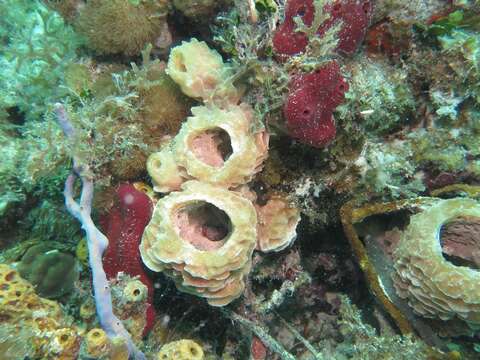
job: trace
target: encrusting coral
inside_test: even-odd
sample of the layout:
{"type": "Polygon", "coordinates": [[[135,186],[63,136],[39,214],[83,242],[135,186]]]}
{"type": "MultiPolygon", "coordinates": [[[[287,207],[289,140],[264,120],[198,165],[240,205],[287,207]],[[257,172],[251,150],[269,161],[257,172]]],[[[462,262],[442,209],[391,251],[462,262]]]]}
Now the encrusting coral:
{"type": "Polygon", "coordinates": [[[394,285],[400,297],[407,299],[409,304],[417,314],[429,318],[441,319],[445,321],[456,319],[462,320],[471,327],[477,327],[480,323],[480,295],[478,291],[478,284],[480,280],[480,274],[477,270],[464,266],[458,266],[447,260],[443,255],[439,237],[442,226],[459,217],[473,217],[477,219],[480,217],[480,205],[474,200],[457,198],[459,199],[440,200],[412,217],[408,228],[403,232],[398,246],[393,253],[395,270],[394,279],[394,285]]]}

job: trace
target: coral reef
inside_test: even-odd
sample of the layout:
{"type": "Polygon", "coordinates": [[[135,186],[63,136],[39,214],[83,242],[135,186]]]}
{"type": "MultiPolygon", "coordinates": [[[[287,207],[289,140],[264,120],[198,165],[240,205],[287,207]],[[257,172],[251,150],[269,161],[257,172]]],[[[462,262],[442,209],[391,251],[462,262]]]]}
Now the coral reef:
{"type": "MultiPolygon", "coordinates": [[[[0,264],[1,295],[0,314],[2,321],[2,326],[10,326],[11,334],[22,335],[29,342],[31,347],[28,351],[41,358],[75,359],[79,349],[81,339],[75,328],[70,327],[69,321],[62,311],[61,307],[55,302],[39,297],[30,283],[21,278],[17,271],[6,265],[0,264]],[[29,328],[31,333],[25,333],[24,328],[29,328]]],[[[9,344],[1,344],[8,348],[9,344]]]]}
{"type": "Polygon", "coordinates": [[[376,359],[477,359],[480,353],[477,278],[480,261],[478,203],[480,178],[479,3],[472,0],[375,0],[36,0],[0,1],[0,144],[4,153],[0,167],[0,353],[7,359],[157,359],[376,359]]]}

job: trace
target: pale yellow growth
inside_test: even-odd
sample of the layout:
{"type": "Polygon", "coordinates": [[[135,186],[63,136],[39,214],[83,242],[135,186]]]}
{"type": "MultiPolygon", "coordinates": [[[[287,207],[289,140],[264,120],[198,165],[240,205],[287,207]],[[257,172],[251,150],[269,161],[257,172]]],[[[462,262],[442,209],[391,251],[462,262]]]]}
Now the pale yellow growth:
{"type": "Polygon", "coordinates": [[[153,271],[164,271],[175,280],[177,286],[180,290],[206,298],[211,305],[225,305],[242,294],[244,287],[244,277],[250,269],[250,259],[256,243],[256,213],[252,203],[238,194],[223,188],[196,181],[190,181],[183,184],[181,192],[174,192],[159,200],[155,208],[151,221],[145,230],[140,247],[142,259],[146,266],[153,271]],[[228,218],[231,224],[228,234],[222,240],[214,242],[202,237],[197,243],[192,237],[183,238],[184,229],[178,219],[182,212],[194,211],[197,205],[207,204],[224,212],[228,218]]]}
{"type": "Polygon", "coordinates": [[[144,301],[147,297],[148,293],[148,287],[139,280],[135,279],[128,282],[123,290],[123,294],[125,301],[135,303],[140,303],[144,301]]]}
{"type": "Polygon", "coordinates": [[[80,338],[76,331],[70,328],[62,328],[53,331],[51,339],[48,343],[47,348],[49,354],[54,355],[56,359],[69,360],[77,360],[78,352],[80,344],[80,338]]]}
{"type": "Polygon", "coordinates": [[[151,154],[147,161],[147,170],[152,179],[152,182],[154,186],[154,191],[159,192],[167,192],[179,190],[187,175],[181,173],[186,173],[180,169],[177,163],[169,144],[161,149],[161,151],[151,154]]]}
{"type": "Polygon", "coordinates": [[[93,358],[97,358],[106,356],[110,353],[111,347],[111,343],[107,335],[103,329],[98,328],[94,328],[87,333],[84,339],[85,343],[85,349],[87,354],[93,358]]]}
{"type": "Polygon", "coordinates": [[[457,198],[446,200],[440,200],[420,213],[412,216],[408,227],[402,235],[400,243],[394,253],[395,266],[396,272],[393,277],[396,290],[400,297],[407,299],[409,304],[417,314],[425,317],[446,320],[460,319],[473,326],[480,326],[480,272],[468,267],[455,265],[443,257],[439,236],[442,225],[457,217],[480,217],[480,203],[470,199],[457,198]]]}
{"type": "Polygon", "coordinates": [[[157,356],[156,360],[204,360],[204,353],[202,347],[198,344],[192,340],[183,339],[177,341],[171,342],[163,346],[157,356]]]}
{"type": "Polygon", "coordinates": [[[280,251],[292,244],[296,237],[296,228],[300,220],[300,211],[283,196],[276,195],[269,199],[269,201],[263,206],[256,205],[258,220],[257,230],[258,236],[257,249],[264,252],[280,251]]]}
{"type": "Polygon", "coordinates": [[[234,104],[238,102],[239,98],[239,93],[229,80],[232,76],[231,69],[223,63],[222,58],[218,52],[209,48],[205,42],[192,38],[189,42],[183,41],[182,44],[172,49],[170,54],[166,72],[180,87],[183,93],[193,98],[200,98],[207,102],[214,102],[218,101],[223,104],[229,103],[234,104]]]}

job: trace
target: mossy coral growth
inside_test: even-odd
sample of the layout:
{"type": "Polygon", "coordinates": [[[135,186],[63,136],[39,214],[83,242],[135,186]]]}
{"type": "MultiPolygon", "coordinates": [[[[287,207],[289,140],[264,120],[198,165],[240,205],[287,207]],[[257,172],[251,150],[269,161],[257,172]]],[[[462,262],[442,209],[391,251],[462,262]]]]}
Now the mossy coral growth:
{"type": "Polygon", "coordinates": [[[92,0],[87,2],[76,21],[76,27],[81,34],[85,35],[88,40],[88,46],[100,54],[115,54],[122,53],[126,55],[138,55],[147,43],[155,43],[157,38],[164,32],[168,32],[166,25],[167,1],[163,0],[148,0],[144,1],[122,0],[92,0]]]}

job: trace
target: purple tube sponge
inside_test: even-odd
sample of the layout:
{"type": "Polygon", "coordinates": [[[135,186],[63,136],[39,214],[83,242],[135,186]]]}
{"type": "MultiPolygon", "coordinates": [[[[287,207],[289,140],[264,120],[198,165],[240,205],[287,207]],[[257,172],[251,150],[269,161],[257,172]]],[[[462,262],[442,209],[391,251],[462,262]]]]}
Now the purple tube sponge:
{"type": "MultiPolygon", "coordinates": [[[[130,335],[121,322],[114,314],[112,304],[110,286],[103,268],[102,259],[103,254],[108,245],[108,239],[95,225],[91,217],[91,208],[93,196],[93,180],[87,165],[78,163],[80,162],[74,156],[73,163],[73,170],[66,180],[64,194],[66,207],[70,214],[79,220],[86,234],[89,256],[89,263],[92,273],[92,281],[97,314],[100,322],[101,326],[110,338],[119,337],[125,340],[129,351],[130,357],[136,360],[141,360],[145,359],[144,353],[138,350],[132,340],[130,335]],[[78,177],[82,183],[82,189],[80,199],[77,203],[74,197],[73,185],[78,177]]],[[[69,138],[75,138],[75,130],[70,121],[64,107],[60,104],[56,104],[56,113],[58,121],[65,135],[69,138]]]]}

